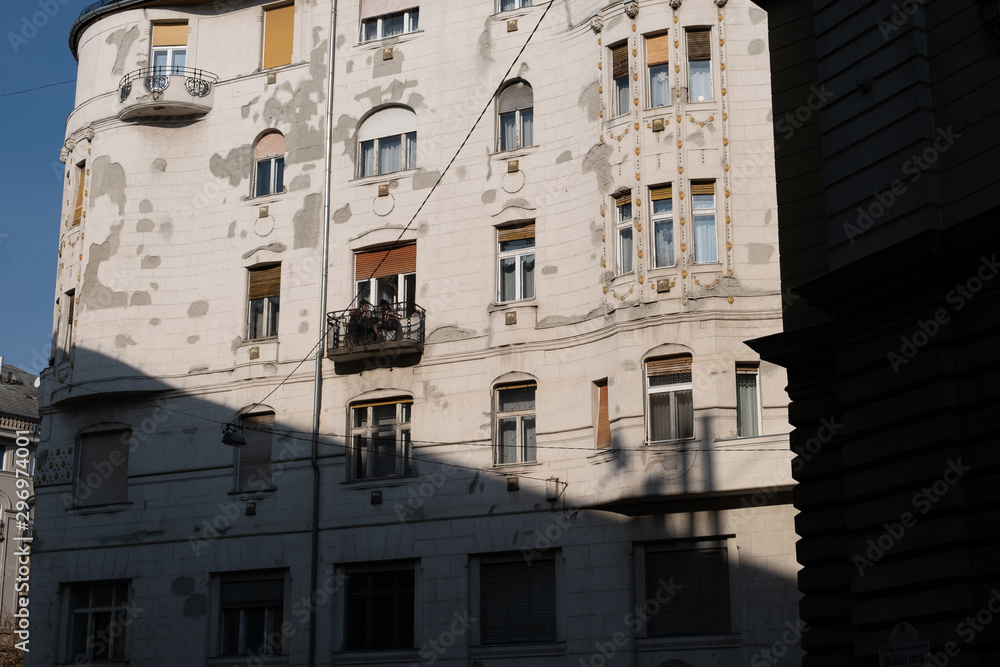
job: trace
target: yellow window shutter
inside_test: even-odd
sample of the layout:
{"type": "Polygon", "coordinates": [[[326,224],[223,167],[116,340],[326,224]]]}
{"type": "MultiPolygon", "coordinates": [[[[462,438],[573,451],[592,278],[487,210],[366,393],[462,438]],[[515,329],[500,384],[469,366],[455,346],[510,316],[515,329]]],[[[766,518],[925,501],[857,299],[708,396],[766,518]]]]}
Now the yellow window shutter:
{"type": "Polygon", "coordinates": [[[691,182],[691,191],[692,195],[715,195],[715,183],[710,181],[711,182],[691,182]]]}
{"type": "Polygon", "coordinates": [[[693,29],[688,31],[687,36],[688,58],[690,62],[711,60],[711,46],[710,41],[711,33],[710,29],[693,29]]]}
{"type": "Polygon", "coordinates": [[[84,198],[85,175],[86,171],[84,167],[79,167],[77,171],[78,179],[78,185],[75,206],[72,223],[73,226],[77,226],[81,223],[84,198]]]}
{"type": "Polygon", "coordinates": [[[628,48],[626,43],[611,49],[613,70],[612,77],[617,79],[628,74],[628,48]]]}
{"type": "Polygon", "coordinates": [[[511,241],[530,239],[535,238],[535,223],[528,224],[515,227],[503,228],[498,230],[498,239],[500,243],[511,241]]]}
{"type": "Polygon", "coordinates": [[[666,186],[662,186],[650,188],[650,197],[652,201],[671,200],[672,198],[672,186],[668,185],[666,186]]]}
{"type": "Polygon", "coordinates": [[[274,266],[251,269],[249,276],[249,300],[273,297],[278,297],[280,294],[280,264],[274,266]]]}
{"type": "Polygon", "coordinates": [[[154,24],[152,27],[152,47],[179,46],[186,46],[188,37],[188,23],[175,23],[173,24],[154,24]]]}
{"type": "Polygon", "coordinates": [[[665,64],[669,62],[670,41],[668,34],[664,34],[646,38],[647,58],[647,66],[653,66],[665,64]]]}
{"type": "Polygon", "coordinates": [[[268,69],[290,64],[292,60],[292,56],[294,17],[294,5],[265,9],[264,28],[264,43],[262,69],[268,69]]]}

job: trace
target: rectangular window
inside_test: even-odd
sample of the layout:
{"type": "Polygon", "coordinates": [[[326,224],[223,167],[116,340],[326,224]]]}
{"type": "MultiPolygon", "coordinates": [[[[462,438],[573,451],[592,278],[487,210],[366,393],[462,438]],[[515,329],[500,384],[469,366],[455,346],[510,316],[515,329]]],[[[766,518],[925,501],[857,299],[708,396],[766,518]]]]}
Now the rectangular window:
{"type": "Polygon", "coordinates": [[[94,506],[127,502],[128,480],[128,458],[131,433],[128,429],[82,435],[80,443],[79,465],[76,482],[76,506],[94,506]]]}
{"type": "Polygon", "coordinates": [[[247,340],[255,340],[276,337],[278,333],[278,327],[280,296],[280,264],[270,266],[253,268],[249,270],[249,285],[248,296],[249,302],[247,332],[247,340]]]}
{"type": "Polygon", "coordinates": [[[503,303],[534,298],[535,224],[530,223],[512,227],[498,229],[498,302],[503,303]]]}
{"type": "Polygon", "coordinates": [[[691,183],[691,188],[694,224],[694,241],[695,263],[718,263],[718,254],[716,224],[715,182],[691,183]]]}
{"type": "Polygon", "coordinates": [[[484,561],[480,563],[480,629],[481,643],[485,645],[557,642],[556,579],[555,559],[551,556],[536,559],[529,563],[519,556],[516,560],[506,560],[499,562],[484,561]]]}
{"type": "Polygon", "coordinates": [[[355,255],[357,304],[366,301],[378,308],[384,301],[398,313],[412,314],[415,302],[416,244],[409,244],[385,250],[359,252],[355,255]]]}
{"type": "Polygon", "coordinates": [[[127,628],[129,624],[128,595],[129,581],[100,581],[73,585],[71,590],[72,610],[72,633],[70,662],[77,664],[106,663],[122,663],[126,662],[125,649],[127,628]]]}
{"type": "Polygon", "coordinates": [[[736,367],[737,413],[737,437],[755,437],[760,435],[761,427],[761,411],[759,377],[757,363],[743,363],[737,362],[736,367]]]}
{"type": "Polygon", "coordinates": [[[533,383],[500,387],[496,391],[496,444],[494,460],[495,465],[531,462],[536,461],[535,392],[537,386],[533,383]]]}
{"type": "Polygon", "coordinates": [[[72,226],[80,226],[83,216],[85,185],[86,169],[86,162],[78,164],[75,171],[76,175],[76,194],[72,220],[72,226]]]}
{"type": "Polygon", "coordinates": [[[272,445],[274,413],[264,413],[255,415],[247,415],[240,418],[240,423],[246,444],[236,449],[237,467],[236,491],[251,491],[273,488],[271,461],[272,463],[272,445]]]}
{"type": "Polygon", "coordinates": [[[689,102],[710,102],[713,98],[713,89],[711,65],[711,28],[697,28],[688,30],[686,34],[688,57],[689,91],[689,102]]]}
{"type": "Polygon", "coordinates": [[[650,197],[652,205],[653,247],[654,251],[653,255],[654,267],[658,268],[671,266],[675,265],[673,215],[672,196],[672,185],[650,188],[650,197]]]}
{"type": "Polygon", "coordinates": [[[362,177],[392,173],[398,171],[416,168],[416,132],[409,132],[401,135],[395,135],[364,141],[360,143],[362,177]]]}
{"type": "MultiPolygon", "coordinates": [[[[419,24],[419,7],[407,8],[401,11],[396,11],[379,15],[368,15],[369,12],[381,11],[387,6],[385,2],[375,2],[371,0],[367,0],[364,4],[362,20],[362,42],[368,42],[417,31],[419,24]]],[[[400,2],[391,2],[387,4],[391,8],[400,2]]]]}
{"type": "Polygon", "coordinates": [[[597,449],[609,449],[612,445],[612,436],[610,428],[609,411],[608,382],[607,378],[596,382],[598,408],[597,409],[596,444],[597,449]]]}
{"type": "Polygon", "coordinates": [[[352,439],[353,475],[354,480],[413,475],[410,429],[412,406],[412,399],[396,399],[371,403],[354,404],[351,409],[352,419],[351,433],[352,439]]]}
{"type": "Polygon", "coordinates": [[[633,224],[632,201],[631,192],[616,197],[617,243],[617,274],[621,275],[633,272],[633,258],[634,254],[633,239],[633,224]]]}
{"type": "Polygon", "coordinates": [[[645,552],[645,600],[661,600],[666,587],[673,591],[673,595],[657,614],[650,616],[646,633],[651,637],[677,637],[728,634],[732,631],[732,616],[728,548],[718,543],[704,543],[696,546],[647,548],[645,552]]]}
{"type": "Polygon", "coordinates": [[[152,25],[151,63],[155,74],[183,74],[186,63],[186,56],[188,36],[188,24],[186,23],[156,24],[152,25]]]}
{"type": "Polygon", "coordinates": [[[262,66],[264,70],[291,64],[293,51],[294,4],[264,9],[264,32],[262,66]]]}
{"type": "Polygon", "coordinates": [[[649,89],[649,107],[654,108],[670,105],[670,82],[669,63],[670,41],[668,34],[646,37],[646,58],[648,71],[649,89]]]}
{"type": "Polygon", "coordinates": [[[75,321],[75,290],[71,290],[65,293],[61,302],[63,312],[65,313],[65,319],[63,323],[62,342],[60,349],[60,362],[69,361],[72,351],[75,321]]]}
{"type": "Polygon", "coordinates": [[[691,356],[680,356],[653,360],[646,362],[647,396],[647,442],[652,443],[690,438],[694,436],[692,366],[691,356]]]}
{"type": "Polygon", "coordinates": [[[623,44],[611,49],[612,72],[614,101],[614,116],[620,116],[628,113],[630,96],[628,70],[628,44],[623,44]]]}
{"type": "Polygon", "coordinates": [[[220,634],[219,655],[224,656],[254,656],[281,655],[283,650],[281,626],[283,621],[284,599],[284,581],[285,575],[283,571],[259,571],[222,574],[220,585],[220,634]]]}
{"type": "Polygon", "coordinates": [[[359,566],[348,569],[346,587],[346,644],[348,650],[382,650],[414,648],[415,604],[415,570],[413,566],[403,567],[393,565],[380,568],[359,566]]]}
{"type": "Polygon", "coordinates": [[[501,12],[513,10],[519,8],[523,8],[532,6],[532,0],[500,0],[500,10],[501,12]]]}

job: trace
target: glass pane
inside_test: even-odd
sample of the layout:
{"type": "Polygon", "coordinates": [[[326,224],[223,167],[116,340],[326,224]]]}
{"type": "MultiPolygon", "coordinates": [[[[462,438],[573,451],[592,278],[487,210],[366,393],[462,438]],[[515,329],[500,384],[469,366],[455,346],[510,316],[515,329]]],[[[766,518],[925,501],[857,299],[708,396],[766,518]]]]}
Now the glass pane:
{"type": "Polygon", "coordinates": [[[376,434],[372,437],[373,476],[378,477],[383,477],[395,475],[397,468],[396,445],[396,433],[393,429],[392,431],[383,431],[376,434]]]}
{"type": "Polygon", "coordinates": [[[672,213],[672,199],[661,199],[652,201],[653,211],[653,215],[669,214],[672,213]]]}
{"type": "Polygon", "coordinates": [[[498,447],[496,461],[499,464],[512,463],[516,462],[517,438],[517,418],[508,418],[506,419],[500,419],[498,423],[498,447]]]}
{"type": "Polygon", "coordinates": [[[281,607],[273,607],[268,609],[269,617],[267,632],[268,632],[268,645],[266,651],[263,652],[270,655],[281,654],[283,646],[281,628],[283,621],[283,615],[281,607]]]}
{"type": "Polygon", "coordinates": [[[534,298],[534,279],[533,272],[535,263],[533,254],[521,256],[521,281],[522,293],[521,298],[526,299],[534,298]]]}
{"type": "Polygon", "coordinates": [[[628,77],[624,76],[614,80],[616,95],[616,115],[620,116],[629,112],[629,92],[628,77]]]}
{"type": "Polygon", "coordinates": [[[403,276],[403,295],[406,305],[406,316],[412,315],[415,302],[415,274],[407,274],[403,276]]]}
{"type": "Polygon", "coordinates": [[[499,396],[498,401],[498,411],[502,412],[506,412],[526,410],[533,410],[535,407],[535,387],[523,387],[519,388],[502,389],[498,391],[499,396]]]}
{"type": "Polygon", "coordinates": [[[501,0],[500,5],[500,11],[508,11],[512,10],[516,8],[516,0],[501,0]]]}
{"type": "Polygon", "coordinates": [[[361,479],[369,477],[367,469],[368,456],[367,447],[367,437],[363,435],[355,435],[353,440],[354,454],[354,479],[361,479]]]}
{"type": "Polygon", "coordinates": [[[632,206],[630,203],[617,206],[618,216],[619,222],[624,222],[631,221],[633,216],[632,213],[632,206]]]}
{"type": "Polygon", "coordinates": [[[759,435],[758,414],[759,416],[758,404],[757,375],[752,373],[737,373],[736,377],[737,389],[737,429],[739,437],[753,437],[759,435]]]}
{"type": "Polygon", "coordinates": [[[499,301],[503,302],[516,300],[516,258],[504,258],[500,260],[499,293],[499,301]]]}
{"type": "Polygon", "coordinates": [[[168,58],[169,52],[166,50],[157,50],[153,52],[153,67],[159,69],[166,68],[168,64],[168,58]]]}
{"type": "Polygon", "coordinates": [[[404,17],[403,13],[399,13],[386,16],[382,19],[383,31],[382,38],[400,34],[404,31],[404,17]]]}
{"type": "Polygon", "coordinates": [[[279,297],[268,297],[267,328],[263,333],[265,337],[277,336],[278,330],[279,306],[279,297]]]}
{"type": "Polygon", "coordinates": [[[649,421],[649,437],[652,442],[674,439],[671,409],[670,392],[649,394],[649,413],[646,417],[649,421]]]}
{"type": "Polygon", "coordinates": [[[122,581],[114,584],[114,604],[117,606],[125,605],[127,602],[128,582],[122,581]]]}
{"type": "Polygon", "coordinates": [[[111,612],[93,612],[94,628],[94,634],[92,638],[92,660],[97,661],[107,661],[109,658],[109,646],[107,641],[110,637],[112,616],[111,612]]]}
{"type": "Polygon", "coordinates": [[[669,65],[664,64],[649,67],[649,75],[650,81],[649,85],[650,105],[651,108],[666,106],[670,105],[669,90],[669,65]]]}
{"type": "Polygon", "coordinates": [[[259,653],[261,645],[265,643],[265,620],[266,608],[247,608],[243,610],[244,618],[244,640],[241,653],[253,652],[255,654],[259,653]]]}
{"type": "Polygon", "coordinates": [[[111,642],[111,659],[115,661],[124,661],[125,634],[128,622],[127,612],[122,610],[115,612],[115,621],[112,629],[111,642]]]}
{"type": "Polygon", "coordinates": [[[633,272],[633,231],[631,226],[619,228],[619,272],[623,274],[633,272]]]}
{"type": "Polygon", "coordinates": [[[715,196],[711,194],[707,195],[693,195],[693,208],[696,210],[715,210],[715,196]]]}
{"type": "Polygon", "coordinates": [[[87,658],[87,647],[89,615],[86,613],[79,613],[73,615],[73,635],[72,646],[73,658],[75,662],[81,662],[85,663],[87,658]],[[81,655],[83,659],[80,661],[81,655]]]}
{"type": "Polygon", "coordinates": [[[500,251],[503,252],[514,251],[531,248],[535,246],[534,238],[529,239],[523,239],[511,241],[504,241],[500,242],[500,251]]]}
{"type": "Polygon", "coordinates": [[[693,427],[693,399],[692,390],[683,390],[681,391],[671,392],[675,398],[676,408],[676,415],[677,429],[675,438],[690,438],[694,436],[693,427]]]}
{"type": "Polygon", "coordinates": [[[256,186],[255,196],[261,196],[271,194],[270,185],[271,187],[271,159],[257,161],[256,186]]]}
{"type": "Polygon", "coordinates": [[[400,435],[401,439],[401,447],[400,458],[402,459],[403,469],[403,474],[410,474],[413,472],[411,452],[410,430],[402,430],[400,435]]]}
{"type": "Polygon", "coordinates": [[[114,588],[113,584],[94,584],[92,588],[92,607],[111,607],[113,602],[113,594],[114,588]]]}
{"type": "Polygon", "coordinates": [[[419,14],[419,9],[415,8],[416,9],[409,10],[408,15],[409,22],[408,31],[411,32],[418,30],[419,20],[418,22],[419,14]]]}
{"type": "Polygon", "coordinates": [[[373,425],[377,427],[389,425],[394,425],[396,422],[396,404],[391,404],[372,407],[373,418],[373,425]]]}
{"type": "Polygon", "coordinates": [[[356,301],[356,305],[360,305],[362,301],[366,301],[371,302],[371,282],[366,280],[357,283],[357,289],[358,297],[356,301]]]}
{"type": "Polygon", "coordinates": [[[361,428],[367,426],[368,421],[368,408],[355,408],[353,411],[354,416],[353,421],[353,426],[356,428],[361,428]]]}
{"type": "Polygon", "coordinates": [[[535,122],[535,113],[533,109],[523,109],[521,112],[521,146],[534,146],[532,139],[533,126],[535,122]]]}
{"type": "Polygon", "coordinates": [[[412,169],[417,167],[417,152],[416,133],[412,132],[405,135],[406,141],[406,154],[407,160],[406,169],[412,169]]]}
{"type": "Polygon", "coordinates": [[[711,61],[697,61],[688,63],[690,80],[689,87],[689,101],[694,102],[707,102],[712,100],[711,61]]]}
{"type": "Polygon", "coordinates": [[[411,418],[412,404],[410,403],[404,403],[400,405],[400,423],[406,424],[410,422],[411,418]]]}
{"type": "Polygon", "coordinates": [[[360,174],[362,177],[375,175],[375,163],[374,140],[361,142],[361,170],[360,174]]]}
{"type": "Polygon", "coordinates": [[[695,263],[713,263],[718,261],[715,219],[715,215],[696,215],[694,219],[695,253],[695,263]]]}
{"type": "Polygon", "coordinates": [[[384,276],[377,279],[376,286],[376,301],[374,305],[380,305],[383,300],[387,301],[389,305],[395,304],[398,300],[398,293],[399,275],[393,275],[391,276],[384,276]]]}
{"type": "Polygon", "coordinates": [[[522,461],[528,462],[537,460],[536,459],[535,417],[522,417],[522,461]]]}
{"type": "Polygon", "coordinates": [[[171,64],[173,68],[173,72],[177,74],[182,74],[186,63],[186,49],[175,49],[172,53],[171,64]]]}
{"type": "Polygon", "coordinates": [[[384,174],[401,170],[402,150],[401,138],[398,136],[386,137],[379,139],[378,146],[378,174],[384,174]]]}
{"type": "Polygon", "coordinates": [[[500,143],[499,150],[504,151],[516,148],[516,127],[515,123],[516,117],[516,112],[500,113],[500,143]]]}
{"type": "Polygon", "coordinates": [[[363,41],[371,41],[378,38],[378,19],[371,19],[364,22],[364,32],[363,41]]]}
{"type": "Polygon", "coordinates": [[[284,163],[284,157],[279,157],[274,159],[274,169],[275,173],[274,178],[274,186],[273,193],[280,193],[284,191],[283,181],[284,163]]]}
{"type": "Polygon", "coordinates": [[[531,7],[532,5],[532,0],[521,0],[521,7],[531,7]]]}
{"type": "Polygon", "coordinates": [[[654,220],[655,267],[673,266],[674,262],[673,235],[673,228],[672,219],[663,220],[654,220]]]}

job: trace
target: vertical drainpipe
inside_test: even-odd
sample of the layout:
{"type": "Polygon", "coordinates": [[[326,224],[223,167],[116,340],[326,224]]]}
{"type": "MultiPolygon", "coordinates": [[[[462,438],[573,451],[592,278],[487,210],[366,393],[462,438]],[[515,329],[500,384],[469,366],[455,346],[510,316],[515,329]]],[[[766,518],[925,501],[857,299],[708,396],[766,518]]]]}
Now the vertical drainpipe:
{"type": "Polygon", "coordinates": [[[316,646],[317,632],[315,599],[318,583],[319,533],[320,487],[320,472],[318,462],[318,451],[321,420],[323,360],[326,350],[326,339],[328,332],[326,318],[328,295],[328,278],[331,200],[333,99],[334,88],[335,38],[337,0],[331,0],[330,21],[328,48],[329,54],[325,144],[324,193],[323,206],[323,231],[320,304],[319,313],[321,338],[316,354],[315,366],[311,464],[313,473],[311,552],[308,666],[316,666],[316,646]]]}

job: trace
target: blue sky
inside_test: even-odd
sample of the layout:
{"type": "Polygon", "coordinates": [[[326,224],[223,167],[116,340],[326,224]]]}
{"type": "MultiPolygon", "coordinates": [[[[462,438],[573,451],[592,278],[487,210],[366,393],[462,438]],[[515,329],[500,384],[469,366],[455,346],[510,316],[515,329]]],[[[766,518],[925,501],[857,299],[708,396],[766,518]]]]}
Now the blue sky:
{"type": "Polygon", "coordinates": [[[66,118],[72,110],[75,83],[66,83],[19,94],[10,93],[75,79],[77,65],[67,45],[69,28],[82,9],[94,0],[4,0],[0,6],[0,118],[5,129],[7,159],[0,161],[0,191],[4,208],[0,214],[0,354],[6,362],[36,373],[43,369],[49,356],[63,181],[59,152],[63,142],[66,118]]]}

